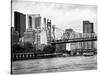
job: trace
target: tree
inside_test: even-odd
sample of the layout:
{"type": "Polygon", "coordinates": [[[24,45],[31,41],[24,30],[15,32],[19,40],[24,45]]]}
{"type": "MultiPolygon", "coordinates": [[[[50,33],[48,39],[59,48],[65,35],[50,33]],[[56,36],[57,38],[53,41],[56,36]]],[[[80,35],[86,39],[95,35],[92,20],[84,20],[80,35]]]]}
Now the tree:
{"type": "Polygon", "coordinates": [[[45,46],[43,51],[46,53],[54,53],[55,51],[55,47],[51,45],[46,45],[48,46],[45,46]]]}
{"type": "Polygon", "coordinates": [[[24,45],[24,49],[33,49],[33,47],[32,43],[28,42],[25,42],[24,45]]]}
{"type": "Polygon", "coordinates": [[[14,53],[16,53],[22,50],[22,47],[18,44],[13,44],[11,47],[11,51],[14,53]]]}

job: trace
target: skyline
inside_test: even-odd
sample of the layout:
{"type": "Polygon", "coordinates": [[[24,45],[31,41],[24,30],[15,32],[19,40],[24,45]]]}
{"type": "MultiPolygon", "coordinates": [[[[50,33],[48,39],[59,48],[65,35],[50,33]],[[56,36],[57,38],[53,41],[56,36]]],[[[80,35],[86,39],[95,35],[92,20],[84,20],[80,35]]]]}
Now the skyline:
{"type": "MultiPolygon", "coordinates": [[[[41,21],[43,25],[43,18],[45,17],[51,19],[52,23],[53,24],[62,29],[63,30],[68,29],[66,28],[71,28],[75,30],[77,32],[82,32],[83,27],[82,29],[83,23],[82,25],[83,20],[88,20],[94,23],[94,31],[97,32],[97,6],[93,5],[86,5],[72,4],[56,3],[48,2],[44,2],[28,1],[24,1],[14,0],[12,3],[12,21],[13,19],[14,18],[13,14],[14,16],[14,11],[18,11],[22,13],[27,15],[28,14],[40,14],[41,18],[42,16],[42,21],[41,21]]],[[[28,27],[27,20],[26,21],[26,27],[28,27]]],[[[12,22],[12,26],[14,25],[14,21],[13,21],[12,22]]]]}
{"type": "MultiPolygon", "coordinates": [[[[26,1],[20,0],[22,1],[17,0],[13,0],[12,3],[12,26],[14,26],[14,11],[17,11],[26,15],[26,28],[28,28],[27,17],[27,15],[32,14],[40,14],[41,18],[41,28],[44,27],[43,24],[43,18],[46,17],[47,19],[51,19],[52,26],[53,24],[55,25],[62,30],[60,30],[58,31],[57,29],[55,32],[56,37],[59,39],[63,33],[63,31],[60,31],[63,30],[68,29],[68,28],[72,28],[75,32],[82,33],[83,31],[83,20],[89,20],[89,21],[94,23],[94,32],[97,32],[97,6],[93,5],[86,5],[74,4],[60,3],[46,2],[30,1],[26,1]]],[[[46,34],[44,31],[40,34],[42,35],[41,38],[42,40],[41,41],[42,43],[46,43],[46,34]]]]}

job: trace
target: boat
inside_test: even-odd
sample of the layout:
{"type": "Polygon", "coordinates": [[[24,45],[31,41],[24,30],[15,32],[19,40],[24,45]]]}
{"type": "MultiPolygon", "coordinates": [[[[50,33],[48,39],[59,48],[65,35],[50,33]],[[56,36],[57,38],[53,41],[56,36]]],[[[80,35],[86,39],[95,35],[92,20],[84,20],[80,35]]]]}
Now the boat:
{"type": "Polygon", "coordinates": [[[83,52],[83,56],[93,56],[94,54],[94,52],[83,52]]]}

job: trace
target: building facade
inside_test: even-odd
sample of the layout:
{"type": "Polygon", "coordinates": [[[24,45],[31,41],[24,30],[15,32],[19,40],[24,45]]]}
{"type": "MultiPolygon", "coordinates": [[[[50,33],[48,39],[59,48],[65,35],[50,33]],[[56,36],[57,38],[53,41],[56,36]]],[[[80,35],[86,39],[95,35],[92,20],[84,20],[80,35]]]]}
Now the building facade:
{"type": "Polygon", "coordinates": [[[35,30],[26,30],[28,31],[24,32],[24,42],[29,42],[33,44],[34,44],[35,40],[35,30]]]}
{"type": "Polygon", "coordinates": [[[16,32],[14,27],[11,27],[11,45],[18,44],[19,40],[19,35],[18,31],[17,30],[16,32]]]}
{"type": "Polygon", "coordinates": [[[56,51],[55,52],[59,53],[66,50],[66,44],[56,44],[56,51]]]}
{"type": "Polygon", "coordinates": [[[94,30],[93,23],[92,23],[88,21],[83,21],[83,33],[94,33],[94,30]]]}
{"type": "Polygon", "coordinates": [[[51,20],[47,19],[47,44],[50,44],[51,40],[52,36],[51,38],[51,20]]]}
{"type": "Polygon", "coordinates": [[[37,47],[36,47],[37,49],[40,44],[41,38],[40,39],[41,35],[40,37],[41,31],[41,18],[40,14],[29,14],[27,15],[28,23],[28,29],[33,30],[35,35],[34,39],[34,43],[35,43],[37,47]]]}
{"type": "MultiPolygon", "coordinates": [[[[64,34],[63,32],[63,38],[61,39],[68,41],[66,40],[73,39],[81,38],[82,34],[83,33],[77,33],[72,29],[66,29],[64,34]]],[[[82,43],[80,42],[76,42],[74,43],[66,43],[66,49],[67,51],[76,50],[80,50],[82,47],[82,43]]]]}
{"type": "MultiPolygon", "coordinates": [[[[92,23],[88,21],[83,21],[83,34],[89,34],[94,33],[94,30],[93,23],[92,23]]],[[[86,42],[83,42],[83,47],[81,48],[86,49],[93,49],[94,47],[94,41],[90,41],[86,42]]],[[[85,35],[83,36],[87,36],[89,35],[85,35]]],[[[91,34],[91,36],[92,36],[92,35],[91,34]]]]}
{"type": "Polygon", "coordinates": [[[27,15],[28,23],[28,28],[36,29],[40,29],[41,27],[41,18],[40,14],[29,14],[27,15]]]}
{"type": "Polygon", "coordinates": [[[25,30],[26,32],[26,15],[22,14],[23,13],[17,12],[15,10],[14,15],[14,23],[15,31],[18,31],[19,35],[19,37],[23,37],[24,35],[25,30]]]}

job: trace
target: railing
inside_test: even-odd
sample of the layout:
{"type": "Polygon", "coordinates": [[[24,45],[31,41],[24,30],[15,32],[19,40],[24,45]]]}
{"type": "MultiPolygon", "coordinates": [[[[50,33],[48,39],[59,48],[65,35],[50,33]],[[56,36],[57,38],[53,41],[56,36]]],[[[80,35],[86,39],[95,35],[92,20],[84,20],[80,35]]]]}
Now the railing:
{"type": "Polygon", "coordinates": [[[86,38],[97,37],[97,34],[95,33],[73,33],[69,35],[65,34],[63,35],[62,40],[69,39],[71,39],[82,38],[86,38]]]}
{"type": "Polygon", "coordinates": [[[50,43],[52,44],[55,44],[66,43],[79,42],[92,41],[97,41],[97,36],[95,35],[91,35],[93,36],[88,35],[88,36],[79,37],[75,38],[77,37],[73,38],[66,39],[54,40],[50,43]]]}

